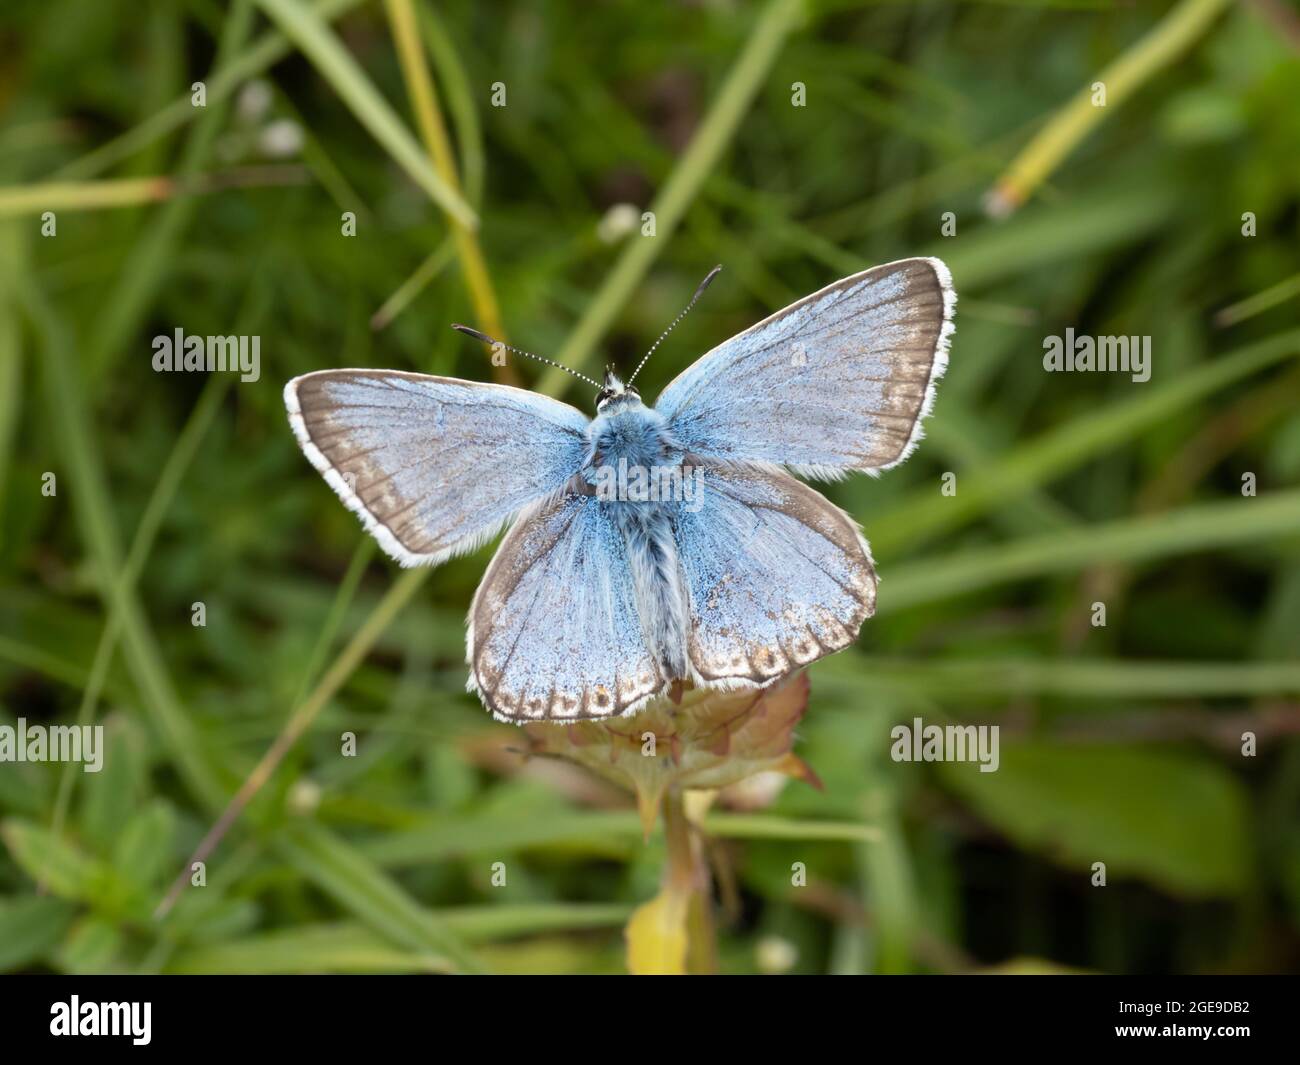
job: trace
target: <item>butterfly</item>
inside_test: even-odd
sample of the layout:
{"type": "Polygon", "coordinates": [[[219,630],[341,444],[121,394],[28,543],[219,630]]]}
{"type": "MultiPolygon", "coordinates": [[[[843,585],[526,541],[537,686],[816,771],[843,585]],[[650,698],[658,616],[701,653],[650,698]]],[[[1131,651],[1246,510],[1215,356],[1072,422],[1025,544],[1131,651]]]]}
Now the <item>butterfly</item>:
{"type": "MultiPolygon", "coordinates": [[[[916,446],[946,364],[956,298],[948,270],[937,258],[910,258],[853,274],[792,304],[708,352],[669,384],[651,408],[632,384],[649,356],[700,297],[716,268],[624,384],[611,368],[601,381],[567,370],[598,389],[594,419],[560,401],[518,388],[389,370],[331,369],[295,377],[283,389],[290,423],[306,456],[389,555],[405,566],[432,565],[475,549],[510,525],[471,603],[467,625],[468,686],[499,720],[567,722],[633,713],[681,681],[708,688],[764,687],[853,642],[875,607],[877,580],[869,546],[853,519],[795,476],[834,480],[856,470],[874,475],[904,461],[916,446]]],[[[476,330],[455,326],[485,343],[498,343],[476,330]]]]}

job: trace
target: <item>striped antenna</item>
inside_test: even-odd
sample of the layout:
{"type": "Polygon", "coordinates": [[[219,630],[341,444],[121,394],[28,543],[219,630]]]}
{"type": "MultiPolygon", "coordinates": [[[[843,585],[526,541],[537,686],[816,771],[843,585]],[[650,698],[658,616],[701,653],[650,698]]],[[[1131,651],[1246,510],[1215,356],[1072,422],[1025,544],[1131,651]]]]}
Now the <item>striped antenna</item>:
{"type": "Polygon", "coordinates": [[[543,357],[497,340],[480,331],[461,324],[452,324],[452,328],[492,347],[499,345],[503,348],[519,355],[527,357],[564,371],[590,384],[599,391],[602,387],[598,382],[581,373],[548,358],[543,357]]]}
{"type": "Polygon", "coordinates": [[[664,331],[654,343],[638,365],[627,383],[629,388],[650,357],[662,342],[696,304],[714,278],[722,270],[720,263],[712,269],[699,285],[693,296],[687,305],[664,331]]]}

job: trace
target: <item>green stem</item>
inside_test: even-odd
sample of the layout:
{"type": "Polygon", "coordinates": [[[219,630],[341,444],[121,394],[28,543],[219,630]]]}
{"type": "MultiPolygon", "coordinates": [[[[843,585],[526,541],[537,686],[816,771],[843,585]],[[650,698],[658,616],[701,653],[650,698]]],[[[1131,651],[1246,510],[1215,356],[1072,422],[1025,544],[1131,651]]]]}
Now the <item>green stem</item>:
{"type": "Polygon", "coordinates": [[[686,813],[683,794],[677,789],[672,789],[663,800],[667,860],[664,877],[665,886],[687,898],[687,971],[693,974],[711,974],[717,971],[716,940],[709,887],[709,875],[704,859],[702,842],[686,813]]]}

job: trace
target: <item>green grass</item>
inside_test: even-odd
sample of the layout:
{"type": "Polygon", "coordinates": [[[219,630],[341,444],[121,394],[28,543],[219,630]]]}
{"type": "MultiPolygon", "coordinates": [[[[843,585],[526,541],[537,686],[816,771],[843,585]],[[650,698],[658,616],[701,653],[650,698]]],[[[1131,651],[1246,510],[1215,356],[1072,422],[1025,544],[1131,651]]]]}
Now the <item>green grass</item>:
{"type": "MultiPolygon", "coordinates": [[[[1300,59],[1261,5],[853,5],[775,0],[756,5],[471,5],[342,0],[193,0],[150,8],[134,38],[126,3],[53,1],[0,14],[0,663],[1,719],[105,725],[105,771],[0,763],[0,969],[9,971],[322,972],[618,971],[623,923],[655,890],[665,851],[626,800],[564,763],[519,758],[520,734],[493,723],[464,688],[464,613],[489,553],[405,573],[385,560],[295,448],[279,396],[285,379],[309,370],[362,364],[489,379],[485,354],[446,327],[467,320],[577,368],[634,363],[716,261],[726,270],[640,378],[649,397],[709,346],[846,272],[916,253],[943,256],[961,294],[951,365],[922,446],[903,468],[825,487],[865,527],[882,577],[878,613],[855,648],[818,665],[797,749],[825,786],[792,783],[757,811],[715,804],[709,815],[725,970],[755,971],[760,938],[789,939],[805,972],[976,970],[1005,961],[1118,972],[1288,969],[1300,955],[1300,451],[1294,249],[1300,236],[1300,59]],[[1003,725],[1001,769],[892,762],[889,729],[912,718],[1003,725]],[[153,373],[150,340],[174,329],[262,336],[261,380],[153,373]],[[1042,339],[1072,326],[1080,333],[1152,336],[1152,379],[1043,373],[1042,339]],[[656,235],[600,236],[599,221],[618,203],[655,214],[656,235]],[[276,119],[300,124],[304,149],[289,160],[259,154],[260,129],[276,119]],[[1022,208],[995,222],[982,209],[993,189],[1022,208]],[[267,111],[249,113],[250,79],[271,89],[267,111]],[[187,859],[202,845],[206,887],[191,887],[187,859]],[[1092,81],[1110,76],[1107,108],[1087,102],[1092,81]],[[1092,862],[1109,863],[1105,892],[1090,886],[1092,862]],[[339,757],[343,732],[356,733],[358,757],[339,757]],[[41,236],[42,212],[57,212],[57,237],[41,236]]],[[[509,365],[510,379],[591,408],[569,376],[509,365]]]]}

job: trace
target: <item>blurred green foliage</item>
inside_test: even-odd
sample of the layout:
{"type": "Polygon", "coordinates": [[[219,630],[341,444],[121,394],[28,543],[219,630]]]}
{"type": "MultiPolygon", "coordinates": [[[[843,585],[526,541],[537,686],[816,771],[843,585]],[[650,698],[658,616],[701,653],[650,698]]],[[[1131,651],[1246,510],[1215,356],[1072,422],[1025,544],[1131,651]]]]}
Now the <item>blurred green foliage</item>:
{"type": "MultiPolygon", "coordinates": [[[[583,3],[417,4],[427,54],[496,296],[513,341],[584,362],[636,360],[716,261],[727,270],[643,374],[648,398],[703,350],[844,273],[917,253],[948,260],[961,298],[950,369],[921,449],[903,468],[826,489],[865,525],[881,573],[880,612],[855,648],[817,666],[799,749],[826,789],[790,784],[767,810],[713,817],[725,971],[955,971],[1009,963],[1125,972],[1295,969],[1300,953],[1300,339],[1295,313],[1300,256],[1300,50],[1280,5],[1236,3],[1105,117],[1009,219],[987,219],[981,202],[1019,150],[1105,68],[1161,23],[1173,5],[1109,3],[583,3]],[[1002,725],[1001,769],[891,762],[889,728],[914,718],[1002,725]],[[1152,336],[1153,377],[1043,373],[1042,339],[1073,326],[1079,333],[1152,336]],[[618,205],[659,212],[657,236],[617,231],[618,205]],[[808,887],[791,888],[791,863],[807,865],[808,887]]],[[[663,842],[642,843],[632,806],[557,764],[524,763],[464,688],[463,616],[490,549],[435,570],[335,691],[318,685],[397,578],[294,446],[279,393],[289,376],[326,367],[379,366],[488,379],[484,353],[446,328],[473,315],[446,219],[399,143],[422,150],[383,2],[9,1],[0,16],[0,723],[102,721],[109,746],[103,773],[0,763],[0,969],[39,971],[621,971],[620,924],[656,886],[663,842]],[[312,690],[326,697],[320,715],[207,863],[207,881],[158,922],[152,911],[222,807],[312,690]],[[152,372],[151,338],[174,331],[262,336],[260,381],[152,372]],[[309,59],[277,29],[319,5],[344,58],[309,59]],[[90,206],[109,182],[161,176],[176,180],[118,208],[90,206]],[[58,201],[56,237],[42,236],[41,203],[58,201]],[[358,735],[358,757],[338,757],[342,732],[358,735]],[[419,272],[379,325],[371,316],[419,272]]]]}

